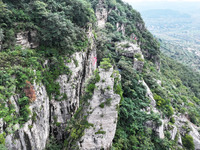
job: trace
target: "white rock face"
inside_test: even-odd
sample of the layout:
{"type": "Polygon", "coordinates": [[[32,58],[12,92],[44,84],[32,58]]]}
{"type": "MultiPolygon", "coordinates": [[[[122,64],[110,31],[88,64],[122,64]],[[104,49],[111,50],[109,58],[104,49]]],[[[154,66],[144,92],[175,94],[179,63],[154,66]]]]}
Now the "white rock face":
{"type": "Polygon", "coordinates": [[[110,78],[113,72],[113,68],[112,68],[108,71],[106,71],[100,68],[99,71],[100,71],[100,75],[101,81],[95,84],[97,88],[95,89],[94,94],[91,100],[90,99],[90,104],[87,111],[91,112],[90,113],[88,117],[87,121],[95,126],[85,130],[85,134],[84,135],[79,142],[79,148],[82,150],[100,150],[101,148],[105,149],[109,149],[112,145],[112,141],[114,137],[116,129],[117,121],[118,114],[117,107],[119,104],[120,100],[120,96],[114,93],[113,90],[114,82],[114,78],[110,78]],[[104,102],[109,99],[111,100],[110,105],[108,105],[104,102]],[[100,107],[101,104],[104,104],[104,107],[100,107]],[[105,82],[101,82],[103,80],[105,80],[105,82]],[[103,92],[105,88],[105,92],[101,93],[103,92]],[[110,87],[109,89],[108,91],[108,87],[110,87]]]}
{"type": "Polygon", "coordinates": [[[159,112],[156,107],[156,101],[154,99],[153,94],[148,86],[143,79],[141,82],[145,88],[146,90],[146,98],[147,96],[150,100],[151,101],[150,104],[151,107],[147,108],[147,111],[150,112],[151,110],[155,113],[159,113],[159,112]]]}
{"type": "Polygon", "coordinates": [[[200,135],[197,129],[200,129],[198,128],[194,125],[191,123],[189,123],[192,130],[191,130],[189,134],[193,137],[194,144],[195,146],[195,150],[200,150],[200,135]]]}
{"type": "Polygon", "coordinates": [[[2,41],[4,37],[3,31],[0,27],[0,52],[2,48],[2,41]]]}
{"type": "Polygon", "coordinates": [[[51,119],[52,125],[51,123],[52,131],[53,133],[58,140],[63,139],[63,135],[66,127],[67,120],[71,118],[72,116],[76,111],[79,106],[79,99],[81,95],[82,92],[83,82],[93,74],[93,72],[96,68],[96,64],[93,60],[96,55],[96,50],[94,49],[88,54],[88,58],[86,58],[88,53],[84,52],[78,52],[73,55],[72,58],[78,62],[74,63],[73,59],[71,63],[66,63],[66,66],[68,66],[72,72],[72,76],[62,75],[58,77],[57,81],[61,87],[60,92],[61,94],[65,94],[67,95],[67,99],[62,101],[51,100],[51,119]],[[60,124],[61,125],[57,127],[55,124],[56,122],[60,124]]]}
{"type": "MultiPolygon", "coordinates": [[[[71,56],[71,62],[66,64],[72,72],[72,76],[62,75],[58,77],[57,81],[60,86],[60,93],[68,95],[66,99],[61,101],[56,101],[53,99],[50,101],[45,88],[42,84],[38,85],[34,84],[34,88],[36,92],[36,100],[30,104],[30,109],[32,113],[30,117],[35,116],[37,120],[31,119],[23,125],[20,129],[20,125],[15,125],[15,133],[6,135],[6,147],[10,150],[41,150],[45,149],[46,144],[51,133],[57,138],[63,140],[65,135],[66,122],[75,112],[79,106],[79,98],[82,94],[82,90],[84,87],[84,83],[93,73],[96,68],[97,64],[96,59],[97,59],[96,52],[96,48],[93,39],[94,39],[93,35],[89,30],[88,37],[90,45],[85,52],[78,52],[71,56]]],[[[18,44],[23,46],[25,48],[30,48],[30,43],[28,43],[27,36],[28,32],[24,33],[18,33],[18,44]]],[[[20,109],[18,103],[19,95],[13,95],[10,100],[15,106],[16,112],[19,112],[20,109]]],[[[3,127],[4,123],[2,119],[0,119],[0,133],[4,132],[3,131],[3,127]]],[[[48,63],[47,59],[43,65],[44,68],[48,63]]]]}
{"type": "Polygon", "coordinates": [[[124,42],[117,43],[116,50],[117,53],[126,57],[133,58],[133,68],[138,71],[141,72],[142,72],[143,67],[144,63],[144,57],[139,46],[137,44],[133,44],[133,43],[126,41],[122,41],[124,42]]]}
{"type": "Polygon", "coordinates": [[[188,120],[184,115],[178,117],[177,115],[175,119],[176,121],[175,123],[179,130],[182,135],[186,134],[185,133],[185,132],[182,127],[182,125],[183,127],[186,123],[188,126],[191,130],[189,133],[189,136],[190,134],[193,138],[194,143],[195,147],[195,150],[200,150],[200,135],[198,131],[200,128],[195,125],[188,120]]]}
{"type": "MultiPolygon", "coordinates": [[[[41,150],[45,148],[47,139],[48,139],[49,135],[49,99],[47,95],[45,87],[42,84],[38,85],[34,84],[34,86],[36,90],[36,100],[32,103],[31,103],[29,109],[30,107],[31,112],[35,114],[36,116],[36,120],[29,119],[28,123],[27,121],[21,129],[18,124],[17,126],[16,124],[16,129],[19,129],[13,134],[11,134],[6,137],[6,147],[10,150],[31,150],[29,149],[36,150],[41,150]]],[[[17,103],[18,97],[19,99],[18,95],[11,97],[11,101],[15,102],[16,111],[18,111],[19,107],[17,103]]]]}
{"type": "Polygon", "coordinates": [[[171,132],[170,130],[171,135],[171,139],[174,140],[176,136],[177,132],[178,131],[176,126],[174,125],[172,125],[173,128],[171,132]]]}
{"type": "Polygon", "coordinates": [[[144,58],[141,51],[140,47],[136,44],[134,44],[130,42],[126,41],[122,41],[122,42],[117,43],[116,50],[116,52],[124,56],[128,57],[133,58],[135,54],[140,54],[142,59],[144,59],[144,58]]]}
{"type": "MultiPolygon", "coordinates": [[[[147,97],[151,100],[150,105],[150,107],[146,109],[148,114],[149,113],[152,111],[155,113],[159,113],[159,114],[161,113],[157,110],[156,106],[156,102],[153,97],[153,94],[148,86],[145,82],[143,79],[141,82],[146,89],[146,97],[147,97]]],[[[164,126],[165,122],[168,122],[165,120],[160,119],[162,123],[161,126],[157,127],[152,121],[148,121],[146,124],[146,125],[154,130],[161,139],[164,139],[165,138],[164,133],[164,126]]]]}
{"type": "Polygon", "coordinates": [[[0,52],[2,48],[2,42],[0,40],[0,52]]]}
{"type": "Polygon", "coordinates": [[[22,46],[24,48],[31,48],[33,49],[38,47],[39,45],[39,44],[36,37],[37,37],[37,35],[36,31],[25,31],[27,32],[23,32],[17,33],[16,44],[22,46]]]}
{"type": "Polygon", "coordinates": [[[120,32],[121,30],[123,36],[124,34],[125,36],[125,24],[122,23],[120,27],[120,23],[117,23],[116,26],[118,32],[120,32]]]}
{"type": "Polygon", "coordinates": [[[96,10],[97,24],[99,28],[104,28],[107,21],[108,13],[108,12],[107,8],[105,4],[105,0],[99,0],[99,2],[97,6],[96,5],[96,10]]]}

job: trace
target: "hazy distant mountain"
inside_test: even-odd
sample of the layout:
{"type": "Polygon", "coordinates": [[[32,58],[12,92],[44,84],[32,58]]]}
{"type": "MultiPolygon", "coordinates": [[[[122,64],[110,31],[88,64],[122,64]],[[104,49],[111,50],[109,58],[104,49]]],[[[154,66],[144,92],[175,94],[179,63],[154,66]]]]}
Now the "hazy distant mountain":
{"type": "Polygon", "coordinates": [[[151,9],[169,9],[178,11],[183,13],[192,14],[198,11],[199,13],[200,7],[200,2],[171,2],[167,1],[169,2],[164,1],[158,2],[154,2],[150,1],[152,2],[134,2],[130,3],[134,8],[140,12],[141,12],[151,9]]]}
{"type": "Polygon", "coordinates": [[[179,11],[168,9],[152,9],[144,11],[141,12],[143,16],[143,17],[150,18],[164,18],[162,17],[167,18],[190,18],[192,17],[188,14],[184,13],[180,13],[179,11]]]}
{"type": "MultiPolygon", "coordinates": [[[[186,65],[192,66],[195,69],[200,70],[200,25],[199,27],[200,21],[200,9],[198,9],[200,6],[197,2],[195,7],[194,3],[179,3],[180,5],[175,5],[175,2],[173,6],[170,2],[164,6],[159,3],[154,6],[150,7],[146,10],[141,11],[141,14],[146,23],[147,28],[158,38],[161,39],[161,51],[170,57],[186,65]],[[160,8],[156,7],[160,6],[160,8]]],[[[147,4],[144,4],[143,9],[147,9],[147,4]]]]}

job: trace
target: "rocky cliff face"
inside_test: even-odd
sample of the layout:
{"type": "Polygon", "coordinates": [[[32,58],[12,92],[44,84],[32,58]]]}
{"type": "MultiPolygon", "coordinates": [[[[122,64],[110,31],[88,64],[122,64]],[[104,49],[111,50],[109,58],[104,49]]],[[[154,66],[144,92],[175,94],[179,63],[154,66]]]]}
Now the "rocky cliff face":
{"type": "MultiPolygon", "coordinates": [[[[34,89],[36,92],[36,99],[30,105],[30,118],[21,128],[19,124],[15,125],[12,130],[8,128],[5,130],[6,123],[0,118],[0,133],[6,132],[7,134],[5,139],[6,147],[10,150],[44,150],[49,137],[53,135],[57,140],[62,141],[65,139],[67,133],[65,129],[69,120],[70,120],[80,106],[80,98],[85,92],[85,86],[88,80],[93,74],[97,67],[97,58],[95,40],[92,30],[90,28],[88,33],[89,45],[87,50],[74,53],[71,57],[72,62],[65,62],[65,65],[72,71],[72,75],[61,74],[56,81],[60,86],[60,94],[66,96],[61,101],[57,101],[54,97],[50,100],[45,87],[43,84],[33,84],[34,89]]],[[[117,78],[120,82],[120,76],[112,67],[107,70],[98,67],[100,79],[95,85],[94,93],[87,106],[84,106],[84,113],[87,113],[87,122],[92,125],[83,131],[84,133],[82,137],[76,141],[80,150],[90,150],[111,149],[113,140],[115,135],[118,117],[118,109],[120,101],[120,96],[114,92],[114,85],[117,78]]],[[[181,148],[183,145],[182,138],[185,134],[184,126],[187,126],[190,130],[188,134],[192,136],[195,144],[195,150],[199,150],[200,144],[200,140],[199,127],[196,126],[189,121],[186,116],[176,114],[172,117],[176,118],[173,125],[169,123],[170,121],[168,118],[160,117],[160,125],[156,124],[152,121],[145,122],[146,127],[152,128],[159,138],[164,139],[165,137],[165,131],[169,131],[172,140],[175,140],[178,136],[178,143],[181,148]]],[[[134,72],[138,71],[138,72],[142,73],[144,64],[144,56],[151,58],[150,54],[147,49],[145,54],[141,49],[141,43],[137,43],[137,38],[135,34],[131,32],[131,38],[132,42],[128,41],[123,41],[115,43],[111,43],[116,46],[114,52],[121,57],[127,57],[132,63],[130,62],[132,68],[134,68],[134,72]]],[[[35,31],[28,31],[24,32],[16,33],[16,44],[21,46],[24,48],[34,48],[38,47],[37,34],[35,31]]],[[[116,7],[109,10],[105,0],[99,0],[96,9],[97,24],[99,28],[104,28],[106,24],[109,14],[113,10],[118,8],[116,7]]],[[[149,114],[152,112],[162,116],[162,112],[156,108],[156,102],[150,89],[143,79],[140,81],[146,90],[146,96],[150,101],[150,106],[141,110],[149,114]]],[[[20,107],[18,102],[20,95],[14,94],[10,100],[14,106],[17,113],[19,113],[20,107]]],[[[116,31],[121,32],[124,37],[125,35],[126,24],[117,22],[116,25],[116,31]]],[[[157,55],[153,59],[158,71],[160,70],[160,61],[157,55]]],[[[136,25],[140,30],[146,30],[143,24],[137,22],[136,25]]],[[[48,58],[43,66],[48,65],[48,58]]],[[[158,81],[158,84],[161,85],[162,81],[158,81]]],[[[0,40],[0,51],[1,49],[1,38],[0,40]]]]}
{"type": "MultiPolygon", "coordinates": [[[[36,100],[30,104],[31,116],[30,114],[31,119],[22,126],[21,128],[19,124],[15,125],[14,133],[7,134],[5,143],[7,148],[11,150],[17,149],[30,150],[40,150],[45,149],[46,144],[50,136],[53,135],[57,140],[61,141],[65,139],[66,134],[65,129],[68,121],[74,114],[79,107],[79,101],[81,96],[84,92],[85,83],[87,80],[93,73],[96,68],[96,49],[92,32],[89,32],[88,36],[90,44],[86,52],[77,52],[71,56],[71,63],[64,63],[72,71],[72,75],[60,75],[56,81],[60,86],[60,93],[66,95],[65,99],[61,101],[56,101],[53,97],[50,101],[45,87],[42,83],[38,85],[35,82],[33,86],[36,93],[36,100]]],[[[99,149],[103,148],[108,149],[112,144],[115,133],[118,113],[117,108],[120,100],[120,96],[114,93],[113,90],[115,74],[112,67],[108,72],[100,68],[100,75],[101,81],[95,85],[98,87],[95,89],[93,98],[90,101],[90,105],[87,111],[91,111],[91,113],[88,117],[88,122],[94,124],[94,128],[91,128],[85,131],[85,135],[81,138],[80,147],[82,149],[99,149]],[[101,103],[105,103],[104,109],[100,107],[101,103]],[[106,133],[101,134],[101,130],[106,133]]],[[[18,44],[25,48],[34,48],[30,41],[28,39],[29,32],[23,33],[25,32],[17,34],[17,44],[18,44]]],[[[13,95],[11,100],[15,107],[16,111],[20,110],[18,103],[19,95],[13,95]]],[[[4,123],[2,119],[0,123],[1,132],[4,132],[4,123]]],[[[48,60],[46,60],[43,66],[48,65],[48,60]]]]}
{"type": "MultiPolygon", "coordinates": [[[[72,72],[72,76],[65,75],[61,75],[57,80],[60,86],[60,92],[67,95],[66,99],[59,101],[54,100],[54,98],[50,101],[48,96],[46,90],[45,86],[41,84],[37,85],[36,83],[33,85],[36,92],[36,100],[30,104],[30,109],[31,113],[30,117],[32,118],[21,127],[18,123],[14,128],[14,133],[8,134],[6,137],[6,147],[11,150],[17,149],[30,150],[41,150],[45,148],[47,142],[50,135],[54,135],[58,140],[64,140],[66,124],[67,120],[69,120],[76,111],[79,106],[79,99],[83,91],[85,82],[93,73],[96,68],[96,62],[94,62],[94,58],[96,58],[96,50],[95,45],[93,39],[93,34],[87,34],[90,41],[90,45],[85,52],[78,52],[71,56],[71,62],[66,64],[72,72]]],[[[30,41],[28,39],[28,33],[19,33],[17,37],[17,44],[18,44],[25,48],[34,48],[30,41]]],[[[10,100],[14,104],[16,111],[20,112],[19,111],[19,104],[18,106],[19,95],[13,95],[10,100]]],[[[5,123],[1,120],[0,127],[2,132],[4,131],[4,127],[5,123]]],[[[48,65],[48,60],[45,61],[46,65],[48,65]]]]}
{"type": "Polygon", "coordinates": [[[72,74],[70,77],[66,75],[61,75],[57,80],[61,88],[60,90],[61,94],[65,94],[67,95],[67,99],[61,102],[54,100],[51,101],[51,112],[52,131],[51,131],[55,137],[60,140],[64,139],[64,134],[63,134],[66,127],[67,120],[69,120],[73,115],[75,113],[79,106],[79,100],[84,88],[84,84],[87,79],[91,76],[96,68],[96,62],[94,62],[94,58],[96,58],[96,51],[95,46],[92,42],[88,52],[80,52],[76,53],[71,57],[76,60],[78,61],[76,62],[66,63],[66,67],[67,66],[72,70],[72,74]],[[58,127],[54,124],[59,123],[58,127]]]}
{"type": "Polygon", "coordinates": [[[96,10],[97,24],[99,28],[104,28],[107,20],[108,14],[107,7],[105,3],[105,0],[99,0],[97,7],[96,5],[96,10]]]}
{"type": "Polygon", "coordinates": [[[142,72],[143,67],[144,63],[144,57],[142,53],[141,48],[140,49],[139,45],[131,43],[132,42],[126,41],[122,41],[124,42],[117,43],[116,49],[116,53],[118,53],[120,55],[134,59],[133,60],[133,68],[138,71],[141,72],[142,72]]]}
{"type": "Polygon", "coordinates": [[[117,122],[118,110],[120,100],[120,96],[119,95],[114,93],[113,91],[114,83],[114,79],[117,75],[114,73],[113,68],[112,68],[107,71],[103,69],[99,68],[100,81],[96,84],[96,88],[93,96],[89,103],[90,103],[88,107],[87,112],[89,112],[88,121],[89,123],[93,124],[93,127],[89,127],[91,128],[85,130],[84,135],[79,142],[79,145],[80,149],[85,150],[109,149],[111,148],[115,133],[116,129],[117,122]]]}
{"type": "MultiPolygon", "coordinates": [[[[170,124],[169,125],[170,120],[166,118],[162,118],[160,119],[161,123],[160,127],[156,125],[151,121],[146,122],[146,126],[152,128],[162,140],[163,138],[164,140],[165,136],[164,132],[167,131],[169,131],[170,132],[171,140],[175,140],[176,136],[177,136],[178,143],[181,148],[183,146],[182,137],[182,136],[186,134],[186,127],[189,131],[189,135],[191,135],[193,139],[195,148],[195,150],[199,150],[200,146],[200,136],[199,131],[198,133],[199,128],[188,120],[185,115],[175,114],[173,117],[175,118],[175,122],[174,125],[170,124]]],[[[150,89],[147,84],[143,81],[142,82],[147,91],[146,96],[147,97],[151,100],[150,107],[145,110],[145,112],[146,110],[149,114],[151,110],[152,111],[157,114],[162,115],[162,114],[156,107],[156,102],[150,89]]],[[[159,83],[161,82],[160,80],[159,83]]]]}
{"type": "Polygon", "coordinates": [[[37,38],[37,32],[35,31],[28,31],[24,32],[20,32],[16,34],[16,44],[22,46],[24,48],[31,48],[33,49],[38,47],[39,46],[39,42],[37,38]]]}
{"type": "MultiPolygon", "coordinates": [[[[6,147],[10,150],[20,149],[23,150],[31,150],[29,149],[37,150],[44,149],[46,145],[46,141],[48,140],[49,134],[50,125],[49,120],[50,115],[49,112],[50,107],[49,106],[49,99],[45,88],[42,84],[38,85],[34,84],[34,86],[36,90],[36,98],[35,102],[30,105],[30,109],[32,113],[31,116],[33,117],[28,122],[24,124],[22,128],[20,128],[20,125],[15,125],[15,130],[16,130],[13,134],[9,134],[6,138],[6,147]]],[[[18,95],[13,95],[15,96],[12,96],[11,100],[15,106],[16,110],[19,110],[18,101],[19,98],[18,95]]]]}
{"type": "Polygon", "coordinates": [[[2,42],[4,35],[3,36],[3,31],[4,30],[0,29],[0,52],[2,48],[2,42]]]}

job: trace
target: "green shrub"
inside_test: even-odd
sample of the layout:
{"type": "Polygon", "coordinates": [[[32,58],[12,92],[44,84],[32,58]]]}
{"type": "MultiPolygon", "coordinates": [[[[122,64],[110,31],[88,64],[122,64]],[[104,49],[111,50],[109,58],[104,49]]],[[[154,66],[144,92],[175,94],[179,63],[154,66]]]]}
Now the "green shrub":
{"type": "Polygon", "coordinates": [[[188,135],[187,133],[184,137],[182,137],[183,146],[189,150],[194,150],[195,149],[193,140],[192,136],[188,135]]]}
{"type": "Polygon", "coordinates": [[[62,150],[63,146],[63,144],[57,141],[54,137],[50,137],[49,141],[47,143],[45,150],[62,150]]]}
{"type": "Polygon", "coordinates": [[[0,150],[9,150],[2,144],[0,144],[0,150]]]}
{"type": "Polygon", "coordinates": [[[172,106],[168,106],[167,104],[166,108],[167,106],[167,116],[169,117],[173,115],[174,113],[172,106]]]}
{"type": "Polygon", "coordinates": [[[100,80],[100,76],[98,70],[99,69],[95,70],[94,74],[95,78],[95,83],[99,82],[100,80]]]}
{"type": "Polygon", "coordinates": [[[171,117],[170,120],[170,122],[174,124],[175,122],[175,121],[174,117],[171,117]]]}
{"type": "Polygon", "coordinates": [[[87,92],[91,92],[94,91],[95,87],[96,87],[94,83],[92,83],[88,85],[87,88],[87,92]]]}
{"type": "Polygon", "coordinates": [[[5,138],[6,134],[5,133],[1,133],[3,134],[0,134],[0,144],[5,145],[5,138]]]}
{"type": "Polygon", "coordinates": [[[166,101],[158,95],[156,94],[154,94],[154,98],[156,101],[157,106],[160,107],[161,107],[166,104],[166,101]]]}
{"type": "Polygon", "coordinates": [[[103,58],[103,61],[100,62],[100,67],[106,70],[107,72],[112,66],[110,62],[110,59],[108,58],[103,58]]]}
{"type": "Polygon", "coordinates": [[[112,105],[111,104],[112,98],[108,98],[107,100],[106,98],[105,104],[108,106],[112,105]]]}
{"type": "Polygon", "coordinates": [[[106,89],[108,90],[111,90],[111,87],[109,86],[108,85],[106,89]]]}
{"type": "Polygon", "coordinates": [[[36,122],[36,118],[37,116],[36,112],[33,112],[32,119],[33,122],[36,122]]]}
{"type": "Polygon", "coordinates": [[[97,130],[99,131],[95,132],[95,134],[106,134],[106,131],[97,130]]]}
{"type": "Polygon", "coordinates": [[[134,55],[135,58],[140,59],[141,58],[141,54],[137,53],[134,55]]]}
{"type": "Polygon", "coordinates": [[[102,103],[98,106],[101,108],[104,108],[104,103],[102,103]]]}

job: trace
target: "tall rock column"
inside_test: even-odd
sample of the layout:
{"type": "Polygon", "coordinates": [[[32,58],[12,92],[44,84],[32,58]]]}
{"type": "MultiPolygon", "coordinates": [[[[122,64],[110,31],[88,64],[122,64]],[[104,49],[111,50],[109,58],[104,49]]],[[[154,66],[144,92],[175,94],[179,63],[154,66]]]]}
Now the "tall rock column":
{"type": "Polygon", "coordinates": [[[99,2],[97,6],[96,5],[96,10],[97,24],[99,28],[104,28],[107,20],[108,15],[107,6],[105,4],[105,0],[99,0],[99,2]]]}
{"type": "Polygon", "coordinates": [[[113,89],[114,85],[114,81],[115,73],[113,73],[113,68],[109,68],[111,69],[109,71],[105,71],[104,69],[99,68],[100,81],[94,85],[96,85],[92,99],[88,102],[90,102],[87,112],[89,112],[89,117],[88,115],[87,121],[91,124],[93,124],[93,127],[88,128],[90,129],[85,129],[84,135],[79,142],[79,148],[82,150],[86,150],[109,149],[112,145],[112,141],[114,137],[116,129],[118,113],[117,109],[120,102],[120,97],[119,95],[114,93],[113,89]]]}
{"type": "MultiPolygon", "coordinates": [[[[24,124],[22,128],[21,129],[19,124],[14,125],[17,130],[16,130],[14,134],[11,134],[7,135],[5,141],[7,149],[12,150],[40,150],[45,149],[47,138],[48,140],[49,134],[49,99],[46,90],[46,89],[41,83],[40,85],[34,84],[34,88],[36,89],[36,100],[30,104],[30,109],[32,113],[32,117],[29,121],[24,124]]],[[[10,98],[12,102],[15,106],[17,112],[19,109],[18,103],[19,95],[15,95],[10,98]]]]}

